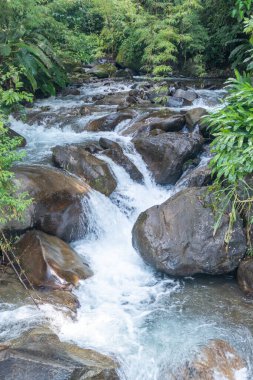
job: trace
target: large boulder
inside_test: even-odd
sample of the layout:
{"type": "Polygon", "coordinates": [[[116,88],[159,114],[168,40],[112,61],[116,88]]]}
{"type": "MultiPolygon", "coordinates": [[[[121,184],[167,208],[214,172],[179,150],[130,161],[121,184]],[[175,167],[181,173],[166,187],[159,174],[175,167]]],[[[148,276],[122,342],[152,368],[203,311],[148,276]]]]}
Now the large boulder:
{"type": "Polygon", "coordinates": [[[32,198],[32,203],[27,209],[21,222],[13,221],[2,227],[4,230],[21,232],[31,228],[36,228],[50,234],[57,236],[66,241],[75,240],[84,236],[87,230],[87,219],[83,211],[82,204],[88,193],[89,187],[86,183],[57,169],[45,166],[35,165],[23,165],[13,168],[14,176],[13,183],[19,192],[27,192],[28,196],[32,198]],[[80,221],[82,221],[82,228],[80,228],[80,221]]]}
{"type": "Polygon", "coordinates": [[[93,120],[87,124],[84,128],[84,130],[95,132],[98,131],[110,131],[114,130],[116,126],[125,120],[132,119],[133,115],[129,113],[123,113],[117,112],[106,116],[104,116],[98,119],[93,120]]]}
{"type": "Polygon", "coordinates": [[[151,136],[140,138],[136,138],[133,140],[136,150],[141,154],[149,169],[153,175],[157,183],[162,185],[169,184],[174,184],[180,177],[182,175],[184,163],[188,160],[195,157],[200,151],[202,146],[202,139],[200,135],[196,133],[191,134],[187,133],[181,133],[172,132],[168,133],[164,133],[157,136],[151,136]]]}
{"type": "Polygon", "coordinates": [[[117,369],[117,365],[111,358],[90,349],[83,349],[73,344],[62,342],[59,339],[51,330],[45,327],[30,330],[17,339],[5,342],[0,347],[0,378],[7,380],[82,380],[118,380],[117,369]]]}
{"type": "Polygon", "coordinates": [[[106,162],[103,161],[96,157],[86,150],[86,145],[77,144],[77,145],[56,146],[52,150],[53,154],[52,158],[55,165],[68,171],[84,179],[91,187],[100,192],[108,196],[114,191],[117,186],[117,183],[106,162]]]}
{"type": "Polygon", "coordinates": [[[176,371],[174,379],[181,380],[227,380],[248,379],[247,363],[242,359],[238,353],[230,344],[223,340],[213,340],[203,347],[200,352],[196,354],[194,359],[190,362],[188,362],[177,371],[176,371]]]}
{"type": "Polygon", "coordinates": [[[173,96],[176,98],[182,99],[188,103],[188,104],[192,104],[194,100],[198,97],[195,91],[191,90],[189,90],[177,89],[173,96]]]}
{"type": "Polygon", "coordinates": [[[117,164],[123,167],[129,175],[131,179],[137,182],[142,183],[144,179],[142,174],[139,170],[128,157],[124,154],[123,150],[119,144],[108,139],[104,138],[100,138],[99,142],[101,147],[104,149],[103,154],[104,154],[110,158],[117,164]]]}
{"type": "Polygon", "coordinates": [[[68,288],[70,284],[76,286],[81,279],[84,280],[94,275],[88,265],[81,260],[76,252],[66,243],[57,237],[49,235],[41,231],[33,230],[25,233],[15,245],[15,251],[21,270],[21,275],[25,273],[25,280],[27,279],[31,285],[38,287],[59,288],[68,288]]]}
{"type": "Polygon", "coordinates": [[[20,147],[25,147],[27,143],[26,139],[21,135],[12,129],[11,128],[7,128],[7,136],[12,139],[19,139],[16,141],[20,141],[19,142],[17,146],[20,147]]]}
{"type": "Polygon", "coordinates": [[[237,278],[238,284],[243,293],[248,296],[253,296],[253,257],[245,257],[240,263],[237,273],[237,278]]]}
{"type": "Polygon", "coordinates": [[[229,218],[227,214],[222,217],[220,227],[214,236],[215,215],[212,206],[212,197],[208,192],[208,188],[190,188],[181,191],[176,194],[159,206],[154,206],[140,214],[133,228],[133,245],[140,253],[144,260],[158,270],[169,275],[178,276],[186,276],[201,273],[206,274],[217,275],[231,272],[237,268],[247,249],[245,237],[241,221],[239,219],[235,222],[228,245],[224,244],[224,240],[229,227],[229,218]]]}

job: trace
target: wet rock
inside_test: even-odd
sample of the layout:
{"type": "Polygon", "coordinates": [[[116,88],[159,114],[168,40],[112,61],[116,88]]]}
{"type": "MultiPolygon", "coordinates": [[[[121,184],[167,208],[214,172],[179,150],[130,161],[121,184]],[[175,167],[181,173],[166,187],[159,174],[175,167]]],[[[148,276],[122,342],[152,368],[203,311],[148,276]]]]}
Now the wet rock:
{"type": "Polygon", "coordinates": [[[247,365],[245,361],[239,356],[238,352],[225,341],[221,340],[213,340],[198,353],[192,361],[187,363],[180,369],[176,372],[174,379],[187,380],[215,380],[219,379],[230,380],[244,379],[248,378],[247,365]]]}
{"type": "Polygon", "coordinates": [[[245,257],[240,263],[237,273],[237,278],[238,284],[243,293],[248,296],[253,296],[253,257],[245,257]]]}
{"type": "Polygon", "coordinates": [[[108,139],[102,138],[100,138],[99,142],[100,146],[104,149],[103,154],[111,158],[114,162],[123,167],[133,180],[137,182],[142,183],[144,179],[142,174],[138,169],[132,162],[124,153],[120,145],[119,144],[108,139]]]}
{"type": "Polygon", "coordinates": [[[51,330],[45,327],[41,327],[30,330],[15,340],[4,342],[0,347],[0,378],[7,380],[81,380],[115,380],[119,379],[117,372],[117,364],[110,358],[90,349],[83,349],[73,344],[62,342],[59,339],[51,330]]]}
{"type": "Polygon", "coordinates": [[[194,108],[186,112],[185,116],[186,122],[190,130],[194,130],[193,129],[197,124],[199,127],[200,131],[203,135],[204,137],[208,138],[210,137],[210,133],[206,124],[202,119],[202,117],[207,115],[208,113],[204,108],[198,107],[200,108],[194,108]]]}
{"type": "Polygon", "coordinates": [[[210,185],[212,182],[211,169],[206,165],[204,166],[200,166],[184,173],[182,177],[180,179],[176,184],[177,186],[196,187],[200,187],[210,185]]]}
{"type": "Polygon", "coordinates": [[[89,123],[83,128],[84,130],[96,132],[97,131],[111,131],[115,129],[118,124],[125,120],[132,119],[133,115],[129,113],[121,113],[117,112],[106,116],[104,116],[98,119],[93,120],[89,123]]]}
{"type": "Polygon", "coordinates": [[[195,99],[197,99],[197,93],[196,95],[195,91],[189,90],[186,91],[181,89],[177,89],[173,96],[176,98],[179,98],[185,100],[188,104],[192,104],[195,99]]]}
{"type": "Polygon", "coordinates": [[[170,132],[171,133],[164,133],[157,136],[151,136],[140,138],[136,138],[133,140],[136,150],[141,154],[149,169],[152,173],[157,183],[162,184],[174,184],[179,179],[182,174],[183,168],[183,164],[188,160],[196,156],[200,152],[202,144],[202,139],[200,135],[195,133],[194,134],[170,132]]]}
{"type": "Polygon", "coordinates": [[[184,116],[180,115],[174,115],[167,118],[157,117],[148,117],[142,121],[138,121],[125,130],[124,133],[126,135],[131,135],[134,137],[149,136],[151,131],[158,129],[164,132],[177,132],[182,130],[185,124],[184,116]]]}
{"type": "Polygon", "coordinates": [[[184,104],[184,100],[181,98],[177,98],[173,96],[168,96],[167,103],[166,102],[167,107],[170,107],[174,108],[172,107],[178,108],[182,107],[184,104]]]}
{"type": "Polygon", "coordinates": [[[32,285],[37,287],[60,288],[67,288],[71,285],[76,286],[81,279],[83,280],[92,276],[93,274],[89,266],[80,259],[78,255],[69,245],[58,238],[37,230],[33,230],[25,233],[15,245],[15,253],[18,258],[20,266],[25,273],[26,277],[32,285]]]}
{"type": "Polygon", "coordinates": [[[178,276],[187,276],[199,273],[217,275],[231,272],[237,268],[246,251],[246,241],[241,221],[239,218],[234,225],[230,241],[227,246],[224,242],[225,236],[227,232],[229,224],[229,219],[227,214],[223,216],[219,229],[214,236],[215,215],[211,205],[212,199],[206,188],[189,188],[178,193],[159,206],[154,206],[142,213],[137,220],[133,229],[133,242],[134,246],[140,253],[144,260],[158,270],[169,275],[178,276]]]}
{"type": "Polygon", "coordinates": [[[84,236],[87,229],[87,219],[83,212],[82,203],[90,188],[84,182],[57,169],[45,166],[33,165],[23,165],[13,168],[14,176],[13,181],[19,192],[27,192],[29,197],[33,199],[32,203],[27,209],[21,222],[13,221],[4,226],[4,230],[19,231],[24,231],[31,228],[36,228],[45,232],[56,236],[66,241],[75,240],[84,236]]]}
{"type": "Polygon", "coordinates": [[[117,183],[107,164],[103,161],[94,156],[86,150],[86,146],[82,147],[81,143],[75,145],[57,146],[52,149],[53,155],[53,161],[57,166],[66,170],[84,179],[91,187],[100,192],[108,196],[116,189],[117,183]]]}
{"type": "Polygon", "coordinates": [[[128,94],[127,92],[123,92],[123,93],[118,92],[118,93],[110,95],[107,95],[102,99],[95,102],[95,105],[113,106],[118,106],[127,103],[129,107],[129,105],[126,101],[128,94]]]}
{"type": "Polygon", "coordinates": [[[34,301],[39,305],[48,304],[53,306],[58,310],[66,314],[71,317],[74,317],[79,306],[79,302],[75,295],[65,289],[40,288],[36,289],[29,287],[29,291],[27,291],[18,279],[16,274],[11,268],[5,267],[0,267],[1,272],[0,279],[0,300],[1,304],[6,304],[13,305],[15,308],[23,306],[27,306],[31,305],[34,306],[34,301]]]}

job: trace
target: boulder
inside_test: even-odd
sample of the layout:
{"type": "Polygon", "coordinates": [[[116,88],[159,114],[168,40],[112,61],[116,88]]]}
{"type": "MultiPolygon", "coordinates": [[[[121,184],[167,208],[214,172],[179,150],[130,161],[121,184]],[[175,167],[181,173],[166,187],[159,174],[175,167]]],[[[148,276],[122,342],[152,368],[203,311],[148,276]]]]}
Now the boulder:
{"type": "Polygon", "coordinates": [[[32,203],[27,209],[21,222],[12,221],[3,227],[4,230],[21,232],[31,228],[36,228],[45,232],[56,236],[66,241],[76,240],[86,235],[87,227],[87,219],[83,211],[82,204],[88,193],[89,187],[86,183],[57,169],[40,165],[24,165],[13,168],[14,176],[13,183],[19,192],[27,192],[28,196],[32,198],[32,203]],[[82,226],[80,229],[80,220],[82,226]]]}
{"type": "Polygon", "coordinates": [[[59,288],[67,288],[71,285],[76,286],[81,279],[83,280],[92,276],[93,274],[88,265],[81,260],[76,252],[66,243],[57,237],[49,235],[41,231],[33,230],[25,233],[15,245],[15,252],[22,270],[21,277],[23,272],[25,275],[25,280],[27,279],[31,285],[38,287],[59,288]]]}
{"type": "Polygon", "coordinates": [[[179,181],[176,184],[176,186],[197,187],[200,187],[209,185],[213,182],[212,181],[211,169],[206,165],[202,166],[198,166],[192,170],[190,170],[183,174],[179,181]]]}
{"type": "Polygon", "coordinates": [[[233,227],[229,243],[226,245],[224,241],[229,225],[229,218],[227,214],[222,217],[220,226],[214,236],[215,215],[212,206],[212,197],[208,192],[207,188],[191,188],[180,191],[159,206],[154,206],[140,214],[133,228],[133,245],[140,253],[144,260],[158,270],[172,276],[188,276],[203,273],[203,274],[218,275],[231,272],[237,268],[247,249],[246,242],[241,220],[238,218],[233,227]]]}
{"type": "Polygon", "coordinates": [[[48,287],[46,288],[37,288],[29,287],[28,291],[26,290],[17,277],[16,273],[10,268],[5,267],[1,267],[0,286],[0,300],[1,304],[11,305],[16,308],[23,306],[27,306],[31,305],[34,306],[34,300],[37,305],[42,305],[47,304],[51,305],[60,312],[64,312],[67,316],[74,317],[76,316],[77,309],[79,306],[79,302],[76,296],[67,289],[53,289],[48,287]]]}
{"type": "Polygon", "coordinates": [[[141,183],[144,181],[143,175],[142,174],[139,170],[128,157],[124,154],[123,150],[119,144],[108,139],[104,138],[100,138],[99,142],[100,146],[104,149],[103,154],[104,154],[110,158],[117,164],[123,167],[127,173],[128,173],[132,180],[141,183]]]}
{"type": "Polygon", "coordinates": [[[195,91],[189,90],[177,89],[174,94],[173,96],[176,98],[179,98],[185,100],[187,103],[192,104],[194,100],[198,97],[195,91]]]}
{"type": "Polygon", "coordinates": [[[83,129],[85,130],[94,132],[99,131],[110,131],[114,130],[116,126],[120,123],[125,120],[132,119],[133,115],[129,113],[123,113],[118,112],[105,116],[104,116],[98,119],[93,120],[86,125],[83,129]]]}
{"type": "Polygon", "coordinates": [[[0,349],[0,378],[7,380],[82,380],[118,380],[117,369],[117,365],[111,358],[90,349],[84,349],[69,343],[61,342],[56,334],[46,327],[41,327],[30,330],[15,340],[8,341],[1,344],[0,349]]]}
{"type": "Polygon", "coordinates": [[[187,380],[216,380],[220,379],[229,380],[245,379],[248,378],[247,364],[240,356],[238,353],[230,344],[223,340],[213,340],[200,351],[191,362],[187,362],[184,366],[176,372],[174,379],[187,380]]]}
{"type": "Polygon", "coordinates": [[[240,262],[239,267],[237,273],[237,278],[238,284],[243,293],[248,296],[253,296],[253,257],[246,257],[240,262]]]}
{"type": "Polygon", "coordinates": [[[167,101],[167,107],[175,108],[179,108],[183,106],[184,104],[184,99],[180,98],[177,98],[173,96],[168,96],[167,101]]]}
{"type": "Polygon", "coordinates": [[[82,145],[77,144],[73,145],[57,146],[52,149],[53,154],[52,158],[55,165],[68,171],[84,179],[91,187],[100,192],[108,196],[114,191],[117,186],[117,183],[106,162],[99,159],[86,150],[86,146],[82,147],[82,145]]]}
{"type": "Polygon", "coordinates": [[[204,121],[203,122],[202,117],[207,115],[208,113],[204,108],[198,107],[199,108],[194,108],[186,112],[185,117],[187,125],[189,129],[189,130],[193,130],[196,125],[198,125],[200,130],[200,131],[204,137],[209,138],[210,138],[210,132],[208,131],[208,127],[204,121]]]}
{"type": "Polygon", "coordinates": [[[200,135],[196,133],[181,133],[171,132],[169,133],[165,133],[154,136],[139,138],[138,137],[133,140],[136,150],[141,154],[149,169],[153,175],[157,183],[162,185],[169,184],[175,184],[182,174],[184,163],[188,160],[195,157],[200,151],[202,146],[202,139],[200,135]]]}
{"type": "Polygon", "coordinates": [[[125,135],[131,135],[134,137],[142,137],[149,136],[151,131],[155,129],[159,129],[165,132],[178,132],[182,130],[185,124],[185,119],[183,115],[174,115],[167,118],[157,117],[149,117],[143,120],[136,122],[126,129],[123,133],[125,135]]]}

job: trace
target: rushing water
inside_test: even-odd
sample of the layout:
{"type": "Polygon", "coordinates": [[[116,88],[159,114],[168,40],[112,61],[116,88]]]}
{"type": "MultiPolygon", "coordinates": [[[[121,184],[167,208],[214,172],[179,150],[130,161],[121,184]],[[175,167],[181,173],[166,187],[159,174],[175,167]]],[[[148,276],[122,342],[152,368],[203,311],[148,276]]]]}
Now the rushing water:
{"type": "MultiPolygon", "coordinates": [[[[86,132],[78,133],[72,130],[70,125],[61,130],[56,125],[50,128],[34,125],[30,126],[12,119],[12,127],[27,138],[27,162],[40,162],[49,157],[53,145],[91,140],[107,137],[120,143],[125,153],[136,165],[144,175],[144,184],[134,183],[126,172],[107,157],[98,155],[109,164],[118,184],[116,191],[108,198],[95,191],[91,192],[89,201],[92,212],[89,217],[90,232],[86,238],[73,244],[77,252],[89,262],[94,274],[90,279],[83,281],[75,292],[81,304],[75,321],[55,312],[52,307],[44,306],[40,313],[31,307],[23,307],[16,310],[5,308],[1,314],[1,328],[6,330],[0,336],[3,340],[10,332],[9,318],[16,327],[14,335],[45,316],[49,319],[62,340],[72,341],[83,347],[92,347],[102,352],[115,355],[121,364],[121,378],[129,380],[170,380],[170,371],[181,364],[211,338],[223,338],[232,344],[248,362],[250,374],[243,371],[237,374],[237,380],[252,379],[251,365],[253,344],[251,313],[252,303],[242,298],[232,278],[204,278],[177,280],[156,273],[144,263],[132,246],[131,231],[134,223],[140,212],[155,204],[160,204],[180,189],[159,187],[154,183],[142,159],[134,150],[130,137],[122,136],[122,132],[129,122],[125,122],[113,132],[90,133],[86,132]]],[[[81,97],[66,97],[37,102],[36,107],[49,106],[56,111],[64,107],[75,107],[81,103],[81,97]]],[[[215,107],[222,92],[200,90],[197,105],[210,107],[210,100],[215,107]]],[[[85,95],[105,93],[111,91],[111,85],[100,87],[96,86],[87,87],[82,90],[85,95]]],[[[128,85],[115,85],[114,91],[127,91],[128,85]]]]}

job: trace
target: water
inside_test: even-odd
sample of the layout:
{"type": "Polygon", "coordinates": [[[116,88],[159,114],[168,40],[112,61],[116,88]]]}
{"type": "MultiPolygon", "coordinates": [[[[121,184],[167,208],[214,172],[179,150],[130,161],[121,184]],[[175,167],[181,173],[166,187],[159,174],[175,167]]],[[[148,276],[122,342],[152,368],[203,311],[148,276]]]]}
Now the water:
{"type": "MultiPolygon", "coordinates": [[[[252,327],[252,302],[243,299],[232,278],[204,279],[200,278],[177,280],[156,273],[144,263],[132,246],[131,231],[134,223],[139,214],[152,205],[162,203],[180,189],[173,187],[160,187],[155,184],[142,159],[135,151],[130,138],[122,135],[129,122],[124,122],[113,132],[90,133],[86,132],[78,133],[73,130],[70,125],[61,130],[56,125],[50,128],[44,126],[26,125],[11,118],[12,127],[28,139],[26,162],[40,162],[46,159],[50,163],[51,148],[56,145],[91,140],[98,140],[101,136],[109,138],[120,143],[125,153],[136,165],[144,175],[144,184],[135,184],[124,170],[107,157],[98,155],[109,164],[118,184],[116,191],[108,198],[95,191],[90,192],[89,206],[92,212],[89,216],[89,235],[83,240],[73,243],[73,247],[88,261],[94,273],[93,277],[82,282],[75,292],[81,304],[76,320],[71,319],[45,305],[40,312],[29,306],[15,310],[11,305],[2,307],[0,326],[3,332],[0,339],[14,336],[44,319],[48,320],[62,340],[74,342],[83,347],[90,347],[105,353],[114,355],[121,364],[120,375],[122,379],[133,380],[171,380],[170,372],[192,356],[210,339],[218,338],[227,340],[239,351],[248,363],[249,373],[242,371],[236,375],[238,380],[251,379],[251,370],[253,339],[250,331],[252,327]],[[14,318],[15,331],[11,330],[13,323],[7,323],[14,318]]],[[[81,96],[69,98],[51,99],[36,103],[37,107],[48,105],[56,110],[65,107],[75,107],[80,105],[81,96]]],[[[127,91],[129,85],[112,84],[102,87],[98,85],[82,89],[83,95],[98,94],[110,91],[112,86],[117,91],[127,91]]],[[[216,106],[221,93],[200,91],[202,104],[209,108],[208,99],[216,99],[216,106]]],[[[208,157],[204,156],[202,162],[206,162],[208,157]]]]}

